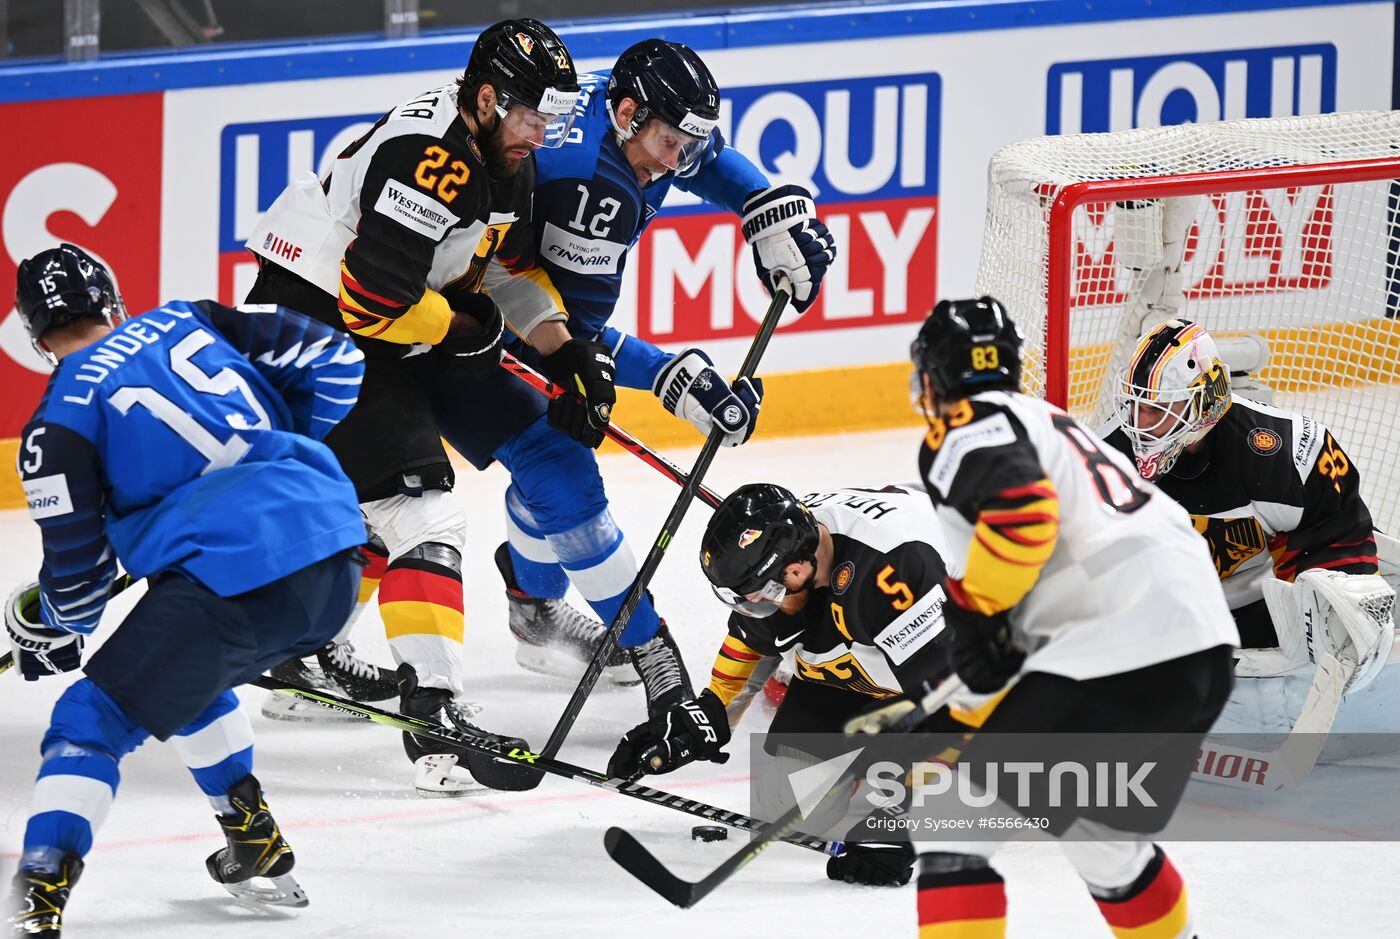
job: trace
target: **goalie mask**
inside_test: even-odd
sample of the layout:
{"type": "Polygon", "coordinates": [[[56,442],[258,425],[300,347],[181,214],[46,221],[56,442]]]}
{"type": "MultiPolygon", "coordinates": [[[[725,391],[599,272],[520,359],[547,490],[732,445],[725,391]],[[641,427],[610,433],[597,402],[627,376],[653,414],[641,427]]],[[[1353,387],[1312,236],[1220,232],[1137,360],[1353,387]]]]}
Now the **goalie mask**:
{"type": "Polygon", "coordinates": [[[1202,326],[1182,320],[1169,320],[1145,335],[1139,342],[1128,366],[1121,373],[1115,391],[1115,416],[1132,445],[1139,473],[1149,481],[1169,472],[1187,445],[1199,440],[1224,416],[1231,403],[1228,370],[1221,359],[1214,341],[1202,326]]]}
{"type": "Polygon", "coordinates": [[[789,592],[784,584],[784,569],[790,564],[810,560],[815,575],[815,557],[819,539],[818,525],[808,509],[788,489],[772,484],[749,484],[741,487],[728,496],[715,512],[701,540],[701,566],[717,598],[727,606],[749,617],[762,618],[776,613],[789,592]]]}

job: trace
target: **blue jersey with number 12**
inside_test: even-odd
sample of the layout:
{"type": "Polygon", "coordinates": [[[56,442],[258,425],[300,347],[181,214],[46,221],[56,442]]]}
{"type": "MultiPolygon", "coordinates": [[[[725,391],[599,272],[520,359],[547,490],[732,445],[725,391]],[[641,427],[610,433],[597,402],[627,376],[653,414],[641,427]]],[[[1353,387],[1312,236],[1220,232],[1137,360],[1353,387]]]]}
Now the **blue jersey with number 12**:
{"type": "Polygon", "coordinates": [[[40,577],[43,620],[51,627],[86,633],[96,626],[118,560],[134,578],[175,570],[225,597],[247,592],[365,540],[354,489],[321,439],[356,402],[364,358],[348,337],[299,314],[274,307],[232,309],[210,302],[175,301],[125,322],[105,338],[63,358],[22,438],[18,463],[31,513],[43,530],[44,562],[40,577]]]}

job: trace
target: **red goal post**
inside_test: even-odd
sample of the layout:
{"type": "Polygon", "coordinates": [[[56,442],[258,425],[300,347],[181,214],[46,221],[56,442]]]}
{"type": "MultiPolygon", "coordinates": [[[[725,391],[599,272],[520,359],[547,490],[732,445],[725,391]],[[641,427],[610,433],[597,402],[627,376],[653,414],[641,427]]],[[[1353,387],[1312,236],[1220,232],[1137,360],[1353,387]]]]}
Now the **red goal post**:
{"type": "Polygon", "coordinates": [[[1003,147],[989,164],[987,215],[976,289],[1004,302],[1026,338],[1022,386],[1095,426],[1111,415],[1112,384],[1143,331],[1174,315],[1202,323],[1221,343],[1239,394],[1309,415],[1330,428],[1360,471],[1362,490],[1378,527],[1393,533],[1400,524],[1400,112],[1367,112],[1131,130],[1118,133],[1035,138],[1003,147]]]}

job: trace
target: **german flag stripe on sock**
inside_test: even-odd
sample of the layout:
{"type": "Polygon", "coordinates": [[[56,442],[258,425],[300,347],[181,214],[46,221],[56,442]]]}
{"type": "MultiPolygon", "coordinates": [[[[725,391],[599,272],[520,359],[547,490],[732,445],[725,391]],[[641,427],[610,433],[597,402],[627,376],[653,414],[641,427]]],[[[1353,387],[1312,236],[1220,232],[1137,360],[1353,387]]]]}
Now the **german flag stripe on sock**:
{"type": "Polygon", "coordinates": [[[1004,939],[1006,926],[1006,898],[1002,878],[988,866],[977,869],[920,876],[918,896],[919,939],[1004,939]]]}
{"type": "Polygon", "coordinates": [[[367,603],[372,598],[387,570],[388,564],[388,555],[373,544],[366,544],[360,549],[368,564],[362,569],[357,603],[367,603]]]}
{"type": "Polygon", "coordinates": [[[450,568],[419,559],[401,559],[389,566],[381,583],[379,604],[387,635],[391,639],[406,635],[440,635],[460,643],[464,637],[463,594],[460,575],[450,568]]]}
{"type": "Polygon", "coordinates": [[[1113,899],[1095,899],[1100,911],[1117,939],[1181,939],[1188,929],[1189,915],[1186,890],[1182,878],[1161,849],[1157,848],[1153,859],[1124,897],[1113,899]]]}

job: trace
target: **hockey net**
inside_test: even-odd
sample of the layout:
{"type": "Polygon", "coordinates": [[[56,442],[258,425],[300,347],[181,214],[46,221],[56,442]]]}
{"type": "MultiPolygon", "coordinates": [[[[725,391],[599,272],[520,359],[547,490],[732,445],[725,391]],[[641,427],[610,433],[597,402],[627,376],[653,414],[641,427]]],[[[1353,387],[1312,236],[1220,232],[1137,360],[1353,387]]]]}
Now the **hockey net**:
{"type": "Polygon", "coordinates": [[[987,220],[976,289],[1004,302],[1026,338],[1025,388],[1096,424],[1111,416],[1108,388],[1144,331],[1175,315],[1202,323],[1219,341],[1238,393],[1310,416],[1330,428],[1361,474],[1362,491],[1378,528],[1394,534],[1400,521],[1400,149],[1400,111],[1230,122],[1026,140],[1000,150],[990,164],[987,220]]]}

